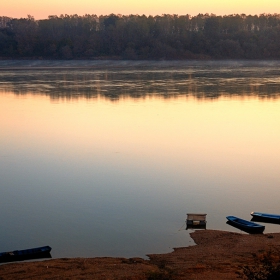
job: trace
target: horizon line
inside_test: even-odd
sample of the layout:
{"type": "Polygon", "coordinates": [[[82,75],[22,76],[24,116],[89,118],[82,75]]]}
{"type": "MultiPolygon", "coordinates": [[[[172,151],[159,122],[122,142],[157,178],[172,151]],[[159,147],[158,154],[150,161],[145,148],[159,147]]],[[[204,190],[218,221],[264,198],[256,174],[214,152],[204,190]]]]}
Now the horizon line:
{"type": "Polygon", "coordinates": [[[172,16],[177,16],[179,17],[184,16],[188,16],[192,18],[200,15],[205,16],[221,17],[234,16],[255,16],[259,17],[264,15],[267,16],[280,16],[280,13],[267,13],[253,14],[239,13],[225,14],[205,13],[199,13],[195,15],[188,14],[172,14],[164,13],[160,15],[158,14],[154,15],[148,14],[150,15],[144,14],[121,14],[117,13],[101,14],[100,15],[94,14],[88,14],[86,13],[82,15],[81,14],[77,14],[73,13],[75,14],[63,14],[57,15],[51,14],[49,15],[45,18],[41,18],[37,19],[33,16],[29,14],[26,15],[26,17],[13,17],[2,15],[1,17],[13,19],[25,19],[32,18],[35,20],[47,20],[51,18],[52,17],[58,17],[76,16],[80,17],[87,16],[94,16],[101,17],[112,16],[112,15],[120,17],[137,16],[153,17],[172,16]]]}

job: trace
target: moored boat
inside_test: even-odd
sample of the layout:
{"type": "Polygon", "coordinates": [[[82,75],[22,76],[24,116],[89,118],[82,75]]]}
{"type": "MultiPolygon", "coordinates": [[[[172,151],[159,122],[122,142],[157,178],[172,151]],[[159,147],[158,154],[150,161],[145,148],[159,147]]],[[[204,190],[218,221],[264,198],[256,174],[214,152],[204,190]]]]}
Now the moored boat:
{"type": "Polygon", "coordinates": [[[242,230],[247,232],[248,233],[261,233],[264,231],[265,227],[265,226],[249,221],[233,216],[229,216],[225,217],[227,218],[229,224],[242,230]]]}
{"type": "Polygon", "coordinates": [[[50,252],[52,248],[49,246],[42,246],[44,247],[40,247],[22,250],[17,250],[8,252],[4,252],[0,253],[0,263],[10,262],[28,260],[32,259],[47,258],[51,258],[51,256],[50,252]]]}
{"type": "Polygon", "coordinates": [[[206,215],[208,214],[194,213],[187,213],[186,225],[186,229],[193,228],[195,229],[196,228],[206,229],[206,215]]]}
{"type": "Polygon", "coordinates": [[[259,212],[251,212],[252,220],[256,221],[260,221],[264,222],[280,224],[280,215],[275,214],[271,214],[259,212]]]}

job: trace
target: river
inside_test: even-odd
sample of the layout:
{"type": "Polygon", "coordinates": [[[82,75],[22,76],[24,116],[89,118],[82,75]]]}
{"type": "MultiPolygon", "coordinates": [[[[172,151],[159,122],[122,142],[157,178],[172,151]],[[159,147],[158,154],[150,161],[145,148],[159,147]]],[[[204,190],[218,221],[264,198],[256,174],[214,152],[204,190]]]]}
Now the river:
{"type": "MultiPolygon", "coordinates": [[[[251,211],[280,214],[279,194],[280,175],[280,61],[157,61],[0,61],[0,210],[1,214],[0,251],[4,251],[48,245],[52,247],[52,257],[94,257],[101,256],[124,257],[143,257],[147,254],[171,252],[172,248],[193,245],[185,226],[186,212],[207,213],[207,228],[240,232],[226,223],[226,215],[234,215],[249,220],[251,211]]],[[[280,225],[266,224],[265,232],[278,232],[280,225]]]]}

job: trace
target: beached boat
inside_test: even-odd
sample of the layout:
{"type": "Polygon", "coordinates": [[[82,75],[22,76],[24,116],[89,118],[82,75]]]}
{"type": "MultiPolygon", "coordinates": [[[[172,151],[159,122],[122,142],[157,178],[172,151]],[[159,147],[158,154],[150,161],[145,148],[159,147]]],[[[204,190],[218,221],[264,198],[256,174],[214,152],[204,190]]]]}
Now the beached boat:
{"type": "Polygon", "coordinates": [[[44,247],[33,248],[29,249],[12,251],[8,252],[4,252],[0,253],[0,263],[10,262],[28,260],[32,259],[47,258],[51,258],[51,256],[50,252],[52,248],[49,246],[42,246],[44,247]]]}
{"type": "Polygon", "coordinates": [[[257,212],[251,212],[251,215],[254,217],[268,219],[279,220],[280,222],[280,215],[272,214],[257,212]]]}
{"type": "Polygon", "coordinates": [[[186,225],[186,229],[193,228],[197,228],[206,229],[206,215],[208,214],[192,213],[187,213],[186,225]]]}
{"type": "Polygon", "coordinates": [[[280,215],[275,214],[271,214],[258,212],[251,212],[251,216],[253,217],[252,220],[257,221],[261,221],[265,222],[274,223],[280,224],[280,215]]]}
{"type": "Polygon", "coordinates": [[[229,224],[240,229],[249,233],[261,233],[264,231],[265,227],[265,226],[249,221],[233,216],[228,216],[226,217],[227,219],[229,224]]]}

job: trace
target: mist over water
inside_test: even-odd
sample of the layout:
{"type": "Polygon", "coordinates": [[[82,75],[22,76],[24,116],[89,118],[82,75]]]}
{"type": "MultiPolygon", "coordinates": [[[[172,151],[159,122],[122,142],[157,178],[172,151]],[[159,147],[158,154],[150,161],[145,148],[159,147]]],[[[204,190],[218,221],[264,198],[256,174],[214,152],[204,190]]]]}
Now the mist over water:
{"type": "Polygon", "coordinates": [[[180,95],[194,96],[198,98],[216,98],[222,95],[254,95],[271,98],[279,95],[280,90],[279,83],[279,69],[280,63],[276,61],[209,61],[205,62],[197,61],[137,61],[133,62],[125,61],[103,61],[0,61],[0,91],[12,91],[16,93],[37,93],[47,94],[54,98],[65,96],[74,98],[78,96],[95,97],[99,94],[109,98],[115,99],[121,96],[130,96],[136,98],[154,95],[160,95],[168,98],[180,95]]]}
{"type": "MultiPolygon", "coordinates": [[[[279,214],[280,157],[279,62],[267,61],[248,62],[244,61],[192,62],[162,61],[158,62],[96,61],[0,61],[0,201],[1,221],[4,226],[0,233],[0,251],[4,251],[46,245],[52,246],[52,257],[89,257],[102,256],[143,257],[147,254],[169,252],[175,247],[187,246],[193,243],[184,225],[187,212],[207,212],[207,228],[241,232],[226,224],[226,215],[234,215],[249,220],[251,210],[279,214]]],[[[266,224],[266,233],[279,231],[279,225],[266,224]]]]}

